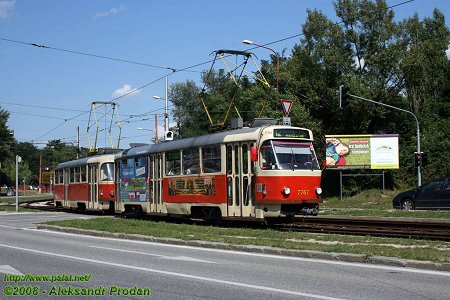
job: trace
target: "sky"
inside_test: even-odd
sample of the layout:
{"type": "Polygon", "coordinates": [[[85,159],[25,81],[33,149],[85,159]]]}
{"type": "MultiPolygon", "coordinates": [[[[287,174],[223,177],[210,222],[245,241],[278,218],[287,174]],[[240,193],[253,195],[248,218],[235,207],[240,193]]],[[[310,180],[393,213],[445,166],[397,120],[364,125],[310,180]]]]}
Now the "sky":
{"type": "MultiPolygon", "coordinates": [[[[249,46],[242,43],[245,38],[259,44],[267,44],[300,34],[307,15],[307,9],[322,11],[329,19],[337,22],[332,0],[236,0],[219,1],[197,0],[132,0],[0,0],[0,107],[10,113],[8,125],[19,142],[33,142],[40,149],[47,141],[58,139],[66,143],[76,142],[79,127],[81,147],[93,146],[95,139],[95,116],[99,121],[99,132],[97,147],[109,147],[109,135],[104,128],[108,128],[112,117],[110,105],[97,105],[97,110],[91,111],[91,102],[115,102],[122,128],[120,148],[127,148],[130,143],[148,143],[154,135],[156,113],[158,117],[158,132],[162,132],[164,100],[155,100],[153,96],[165,97],[165,76],[170,84],[192,80],[199,84],[200,72],[210,68],[211,53],[219,49],[248,50],[249,46]],[[137,88],[142,89],[123,97],[117,98],[137,88]],[[181,70],[192,66],[196,66],[185,71],[172,72],[172,69],[181,70]],[[102,117],[107,112],[107,118],[102,117]]],[[[420,19],[431,16],[435,7],[441,10],[446,17],[447,25],[450,18],[450,0],[416,0],[393,8],[398,21],[418,13],[420,19]]],[[[300,41],[301,36],[270,44],[271,49],[289,56],[293,46],[300,41]]],[[[259,60],[267,60],[271,52],[262,48],[252,50],[259,60]]],[[[117,146],[118,132],[116,128],[112,132],[114,146],[117,146]]],[[[389,5],[401,4],[407,0],[387,0],[389,5]]]]}

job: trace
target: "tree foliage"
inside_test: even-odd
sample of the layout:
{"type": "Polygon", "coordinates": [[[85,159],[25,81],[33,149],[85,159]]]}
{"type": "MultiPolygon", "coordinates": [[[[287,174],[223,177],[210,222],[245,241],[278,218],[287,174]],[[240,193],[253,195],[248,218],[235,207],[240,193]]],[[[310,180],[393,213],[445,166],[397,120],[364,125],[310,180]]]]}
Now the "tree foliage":
{"type": "MultiPolygon", "coordinates": [[[[448,29],[442,12],[436,9],[431,17],[420,20],[417,14],[400,21],[396,21],[394,11],[389,8],[385,0],[338,0],[333,3],[339,22],[334,22],[318,10],[308,10],[307,20],[302,26],[303,36],[294,47],[290,56],[280,55],[280,73],[276,73],[277,56],[272,55],[268,61],[262,61],[261,70],[273,88],[278,75],[280,99],[294,99],[294,104],[290,115],[293,125],[311,128],[315,134],[318,153],[324,147],[324,134],[362,134],[395,133],[400,134],[400,170],[392,173],[397,185],[414,184],[416,171],[414,167],[413,156],[417,142],[415,120],[411,115],[356,99],[352,100],[348,109],[339,109],[338,90],[341,83],[351,87],[351,94],[370,99],[413,112],[420,121],[422,151],[428,152],[428,163],[423,170],[424,180],[449,174],[450,170],[446,150],[450,148],[449,130],[450,120],[450,64],[445,52],[450,42],[448,29]]],[[[174,112],[180,127],[185,129],[187,136],[206,133],[209,125],[208,118],[203,110],[200,95],[215,109],[210,115],[217,119],[227,106],[233,82],[220,70],[202,78],[205,88],[202,92],[192,81],[171,86],[171,94],[175,107],[174,112]]],[[[251,122],[252,118],[257,117],[262,104],[268,99],[264,117],[282,118],[281,104],[277,102],[274,89],[267,89],[260,83],[245,78],[239,85],[236,104],[245,121],[251,122]]]]}

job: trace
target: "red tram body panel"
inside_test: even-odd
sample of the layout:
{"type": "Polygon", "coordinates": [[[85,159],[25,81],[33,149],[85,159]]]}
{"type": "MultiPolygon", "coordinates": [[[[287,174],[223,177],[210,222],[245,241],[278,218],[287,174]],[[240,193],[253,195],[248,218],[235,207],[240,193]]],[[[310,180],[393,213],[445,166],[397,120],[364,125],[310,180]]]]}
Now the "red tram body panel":
{"type": "Polygon", "coordinates": [[[321,172],[313,146],[313,137],[310,130],[296,127],[273,125],[267,125],[255,128],[244,128],[155,144],[135,147],[113,154],[99,155],[58,164],[55,173],[54,196],[56,205],[66,208],[82,210],[105,210],[118,213],[154,214],[170,216],[188,216],[208,219],[227,218],[249,218],[257,220],[302,214],[317,214],[321,201],[321,172]]]}
{"type": "Polygon", "coordinates": [[[89,210],[108,210],[114,213],[115,207],[115,203],[114,154],[103,154],[75,160],[62,163],[57,166],[55,172],[55,183],[53,191],[55,204],[58,206],[69,209],[77,209],[82,211],[89,210]]]}
{"type": "Polygon", "coordinates": [[[149,214],[177,215],[206,218],[248,218],[259,219],[288,216],[299,214],[317,214],[321,200],[321,171],[314,151],[312,133],[308,129],[286,126],[269,125],[255,128],[244,128],[202,136],[170,141],[128,149],[115,156],[116,183],[116,212],[134,212],[149,214]]]}

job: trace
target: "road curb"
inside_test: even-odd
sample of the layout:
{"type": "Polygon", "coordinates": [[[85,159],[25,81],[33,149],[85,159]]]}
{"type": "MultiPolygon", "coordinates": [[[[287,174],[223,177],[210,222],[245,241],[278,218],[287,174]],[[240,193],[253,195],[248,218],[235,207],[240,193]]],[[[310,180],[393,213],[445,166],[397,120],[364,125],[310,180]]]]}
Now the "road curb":
{"type": "Polygon", "coordinates": [[[188,241],[172,238],[166,238],[140,235],[136,234],[115,233],[93,230],[89,230],[43,224],[37,224],[37,229],[48,230],[77,234],[121,239],[134,240],[179,245],[227,250],[266,254],[318,259],[357,263],[379,264],[391,266],[450,272],[450,263],[437,263],[426,261],[420,261],[389,257],[379,256],[369,256],[361,254],[341,253],[332,253],[309,250],[298,250],[277,248],[265,246],[245,245],[239,245],[217,242],[212,242],[196,240],[188,241]]]}

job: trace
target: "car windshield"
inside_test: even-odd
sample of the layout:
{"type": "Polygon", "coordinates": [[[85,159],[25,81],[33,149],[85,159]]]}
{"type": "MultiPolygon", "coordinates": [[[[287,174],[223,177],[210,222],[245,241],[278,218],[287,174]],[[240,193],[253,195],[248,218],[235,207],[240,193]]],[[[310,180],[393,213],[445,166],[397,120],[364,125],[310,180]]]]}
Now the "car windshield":
{"type": "Polygon", "coordinates": [[[261,160],[261,169],[289,169],[293,170],[298,169],[319,169],[315,153],[311,143],[292,141],[265,141],[260,148],[261,160]]]}

